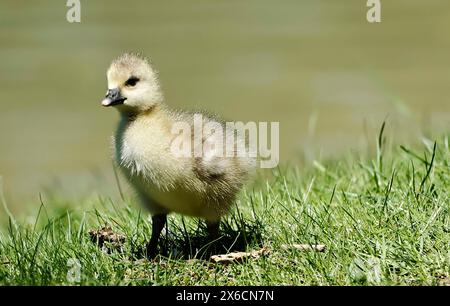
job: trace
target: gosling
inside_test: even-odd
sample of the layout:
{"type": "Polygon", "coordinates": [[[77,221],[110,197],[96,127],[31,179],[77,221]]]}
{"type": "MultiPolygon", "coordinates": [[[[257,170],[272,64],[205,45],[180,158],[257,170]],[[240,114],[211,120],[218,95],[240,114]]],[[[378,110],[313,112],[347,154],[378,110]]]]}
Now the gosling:
{"type": "MultiPolygon", "coordinates": [[[[158,78],[148,59],[138,54],[125,53],[112,62],[107,72],[108,91],[101,104],[106,107],[113,107],[119,111],[120,117],[119,123],[113,139],[114,159],[124,175],[135,190],[142,204],[149,210],[152,216],[152,234],[146,249],[148,258],[156,256],[160,234],[167,221],[167,215],[172,212],[205,220],[210,239],[214,240],[218,238],[220,220],[229,210],[235,200],[236,196],[255,169],[256,161],[252,154],[245,156],[237,154],[224,154],[225,149],[210,144],[224,144],[224,135],[232,135],[235,149],[239,143],[247,143],[241,134],[234,137],[236,133],[216,117],[205,113],[171,110],[165,105],[158,78]],[[189,124],[189,128],[194,132],[194,115],[203,115],[203,136],[198,144],[202,145],[203,155],[194,154],[197,145],[193,144],[190,156],[181,156],[173,154],[172,145],[178,135],[173,133],[172,129],[175,123],[182,122],[189,124]],[[224,131],[222,135],[206,129],[207,124],[218,122],[224,131]],[[216,143],[216,137],[221,137],[220,141],[216,143]]],[[[190,134],[186,134],[185,141],[195,142],[190,134]]]]}

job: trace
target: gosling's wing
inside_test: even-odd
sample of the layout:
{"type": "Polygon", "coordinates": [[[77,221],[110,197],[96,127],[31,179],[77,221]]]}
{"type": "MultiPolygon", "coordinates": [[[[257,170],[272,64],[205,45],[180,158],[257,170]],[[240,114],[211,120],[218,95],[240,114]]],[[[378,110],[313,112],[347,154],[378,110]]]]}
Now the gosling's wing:
{"type": "Polygon", "coordinates": [[[226,152],[222,136],[220,132],[215,133],[203,134],[201,139],[195,139],[199,135],[193,135],[194,141],[195,167],[199,175],[203,177],[220,177],[226,174],[227,169],[230,165],[230,159],[225,157],[226,152]]]}
{"type": "Polygon", "coordinates": [[[219,124],[215,127],[218,129],[213,131],[212,133],[210,128],[204,126],[203,137],[201,143],[202,156],[196,158],[196,164],[201,174],[207,177],[222,177],[228,174],[228,176],[240,176],[245,174],[254,169],[256,164],[256,158],[252,154],[247,142],[234,133],[234,130],[227,130],[224,124],[219,124]]]}
{"type": "Polygon", "coordinates": [[[179,121],[188,122],[191,127],[192,146],[191,148],[195,161],[195,171],[203,178],[215,178],[233,175],[238,177],[254,169],[256,164],[256,155],[253,151],[246,138],[238,133],[233,128],[229,128],[225,121],[224,121],[217,116],[204,111],[195,111],[191,112],[181,111],[173,112],[174,121],[179,121]],[[201,115],[202,121],[202,133],[199,133],[194,126],[194,115],[201,115]]]}

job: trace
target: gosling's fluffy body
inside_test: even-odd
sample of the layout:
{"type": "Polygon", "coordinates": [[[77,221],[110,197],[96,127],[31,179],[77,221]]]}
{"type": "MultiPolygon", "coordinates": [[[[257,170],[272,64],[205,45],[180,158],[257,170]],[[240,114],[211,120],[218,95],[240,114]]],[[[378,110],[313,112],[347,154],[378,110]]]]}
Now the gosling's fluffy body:
{"type": "MultiPolygon", "coordinates": [[[[227,212],[246,179],[253,165],[253,161],[242,158],[195,158],[177,157],[170,153],[170,147],[175,135],[171,135],[171,126],[175,121],[193,122],[193,115],[186,113],[173,113],[162,107],[138,116],[132,120],[122,116],[115,138],[115,158],[126,176],[135,188],[144,204],[153,215],[174,212],[205,219],[209,221],[216,221],[227,212]]],[[[212,120],[204,117],[204,120],[212,120]]]]}
{"type": "MultiPolygon", "coordinates": [[[[214,155],[214,150],[201,157],[179,157],[171,153],[171,145],[177,135],[171,133],[173,123],[180,121],[189,123],[193,132],[194,112],[174,111],[165,106],[157,77],[147,59],[134,54],[125,54],[113,61],[107,73],[109,90],[119,88],[125,100],[123,104],[116,106],[121,115],[120,121],[114,137],[114,158],[118,165],[138,194],[143,204],[148,208],[152,215],[164,215],[171,212],[202,218],[210,222],[218,222],[233,203],[237,194],[255,167],[256,159],[249,157],[223,157],[214,155]],[[131,76],[138,78],[140,82],[131,89],[124,85],[131,76]]],[[[225,124],[212,116],[203,113],[203,128],[208,121],[219,122],[223,127],[225,133],[234,133],[234,130],[227,130],[225,124]]],[[[203,144],[214,143],[213,137],[218,137],[217,133],[208,135],[204,128],[203,144]]],[[[245,141],[236,137],[236,142],[245,141]]]]}

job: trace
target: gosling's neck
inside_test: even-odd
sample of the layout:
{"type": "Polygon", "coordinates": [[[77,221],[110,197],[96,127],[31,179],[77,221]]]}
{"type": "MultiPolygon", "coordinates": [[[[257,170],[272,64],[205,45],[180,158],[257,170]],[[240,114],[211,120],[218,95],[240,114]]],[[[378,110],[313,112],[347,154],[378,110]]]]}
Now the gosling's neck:
{"type": "Polygon", "coordinates": [[[123,122],[131,122],[137,120],[135,119],[143,118],[147,118],[151,117],[155,115],[162,115],[166,112],[166,108],[164,104],[160,103],[156,104],[154,104],[144,109],[136,109],[127,107],[123,107],[118,109],[120,114],[120,120],[123,122]]]}

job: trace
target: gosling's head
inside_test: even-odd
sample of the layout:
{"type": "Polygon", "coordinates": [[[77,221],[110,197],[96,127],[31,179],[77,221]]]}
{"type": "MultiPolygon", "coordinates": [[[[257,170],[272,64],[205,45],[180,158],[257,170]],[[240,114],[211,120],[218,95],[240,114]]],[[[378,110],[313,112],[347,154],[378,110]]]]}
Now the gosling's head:
{"type": "Polygon", "coordinates": [[[106,95],[101,104],[106,107],[113,106],[123,113],[137,113],[144,112],[151,109],[162,102],[163,98],[156,73],[152,68],[148,60],[144,57],[140,55],[131,53],[125,53],[112,62],[107,72],[108,88],[106,95]]]}

